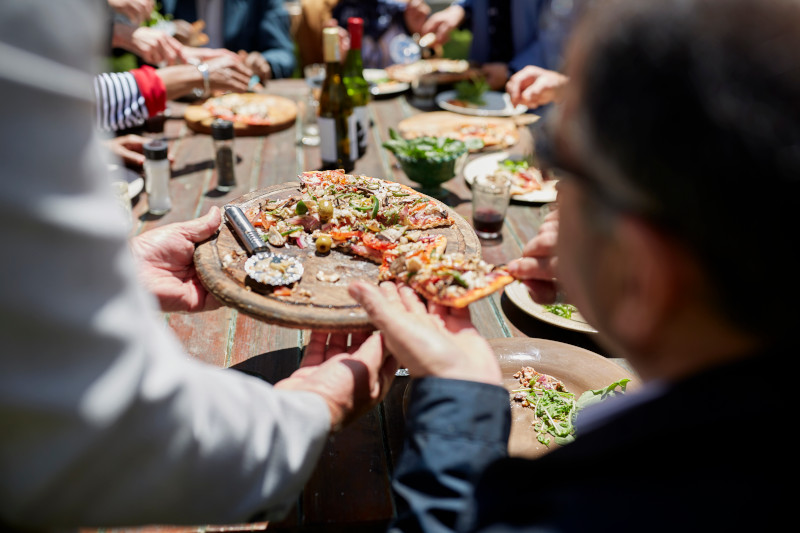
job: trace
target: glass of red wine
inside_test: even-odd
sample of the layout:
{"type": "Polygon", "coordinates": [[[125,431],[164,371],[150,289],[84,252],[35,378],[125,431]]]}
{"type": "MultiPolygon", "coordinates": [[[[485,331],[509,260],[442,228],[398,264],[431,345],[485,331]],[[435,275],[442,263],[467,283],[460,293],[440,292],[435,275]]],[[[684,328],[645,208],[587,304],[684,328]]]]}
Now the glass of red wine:
{"type": "Polygon", "coordinates": [[[472,183],[473,201],[472,209],[473,225],[479,238],[488,240],[492,240],[500,238],[504,221],[510,198],[510,181],[508,177],[500,173],[496,174],[480,176],[472,183]]]}

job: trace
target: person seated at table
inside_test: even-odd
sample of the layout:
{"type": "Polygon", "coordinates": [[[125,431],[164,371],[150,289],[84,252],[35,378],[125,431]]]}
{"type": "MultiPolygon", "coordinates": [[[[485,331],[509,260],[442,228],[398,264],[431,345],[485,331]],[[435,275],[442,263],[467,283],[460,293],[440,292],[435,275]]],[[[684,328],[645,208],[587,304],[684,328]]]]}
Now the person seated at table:
{"type": "Polygon", "coordinates": [[[0,2],[0,113],[10,134],[0,146],[0,176],[7,185],[0,193],[0,218],[4,246],[13,251],[13,260],[2,261],[0,387],[0,465],[0,529],[33,531],[155,524],[237,523],[280,518],[291,507],[314,468],[329,435],[378,403],[394,375],[396,364],[380,350],[380,336],[360,337],[350,351],[346,336],[312,334],[301,369],[274,385],[240,372],[212,367],[188,356],[158,311],[197,312],[218,306],[197,278],[192,259],[196,244],[215,234],[222,220],[218,207],[198,219],[148,231],[128,241],[125,223],[103,170],[104,159],[91,118],[93,69],[99,63],[102,41],[96,0],[0,2]]]}
{"type": "Polygon", "coordinates": [[[410,35],[420,32],[424,23],[431,11],[430,7],[424,0],[374,0],[370,1],[356,0],[340,0],[333,9],[332,16],[340,28],[348,28],[348,18],[357,17],[364,19],[364,32],[362,40],[362,56],[364,68],[383,68],[394,63],[390,53],[390,42],[397,36],[405,34],[410,35]]]}
{"type": "Polygon", "coordinates": [[[574,19],[585,1],[561,2],[556,5],[550,0],[454,0],[447,8],[432,14],[422,26],[421,34],[432,33],[436,35],[435,43],[442,44],[448,41],[452,31],[460,27],[470,28],[472,39],[469,55],[470,60],[479,63],[483,74],[492,90],[502,90],[512,75],[527,65],[535,65],[548,70],[561,71],[563,46],[574,19]]]}
{"type": "Polygon", "coordinates": [[[581,21],[568,51],[568,83],[563,101],[546,120],[541,158],[560,172],[556,258],[559,284],[585,317],[599,330],[598,340],[614,354],[626,358],[641,379],[641,387],[579,413],[574,441],[533,460],[506,457],[510,423],[509,392],[499,385],[503,377],[492,350],[470,323],[468,310],[426,308],[409,289],[356,283],[350,293],[365,307],[389,350],[414,378],[407,412],[405,449],[393,472],[399,515],[390,531],[779,531],[794,518],[790,491],[764,489],[790,477],[796,449],[786,429],[793,419],[793,394],[798,365],[795,333],[800,314],[794,303],[800,295],[793,248],[786,239],[798,226],[800,175],[800,5],[793,1],[713,0],[608,0],[581,21]],[[770,191],[768,206],[749,217],[742,212],[741,194],[757,185],[770,191]]]}
{"type": "Polygon", "coordinates": [[[96,119],[98,128],[103,131],[117,131],[142,125],[148,117],[153,117],[165,110],[167,101],[179,98],[197,91],[205,97],[210,96],[215,91],[247,92],[253,73],[237,55],[224,49],[210,50],[205,55],[207,59],[195,65],[173,65],[155,69],[148,65],[124,72],[103,73],[96,76],[94,82],[94,94],[96,101],[96,119]]]}
{"type": "Polygon", "coordinates": [[[282,0],[161,0],[161,12],[186,21],[204,20],[209,41],[207,47],[214,48],[224,48],[239,53],[248,67],[258,76],[260,82],[264,84],[270,79],[292,77],[296,63],[293,40],[290,31],[290,19],[282,0]]]}

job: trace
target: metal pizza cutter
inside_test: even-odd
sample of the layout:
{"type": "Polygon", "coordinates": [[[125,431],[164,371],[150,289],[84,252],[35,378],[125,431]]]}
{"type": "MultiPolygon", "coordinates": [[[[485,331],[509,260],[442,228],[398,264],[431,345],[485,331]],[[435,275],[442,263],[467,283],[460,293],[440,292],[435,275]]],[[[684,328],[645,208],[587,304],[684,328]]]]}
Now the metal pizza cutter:
{"type": "Polygon", "coordinates": [[[302,277],[304,269],[302,264],[297,258],[272,252],[240,208],[233,205],[229,205],[224,208],[227,221],[245,248],[249,256],[245,263],[244,268],[248,276],[259,283],[276,286],[288,285],[297,281],[302,277]]]}

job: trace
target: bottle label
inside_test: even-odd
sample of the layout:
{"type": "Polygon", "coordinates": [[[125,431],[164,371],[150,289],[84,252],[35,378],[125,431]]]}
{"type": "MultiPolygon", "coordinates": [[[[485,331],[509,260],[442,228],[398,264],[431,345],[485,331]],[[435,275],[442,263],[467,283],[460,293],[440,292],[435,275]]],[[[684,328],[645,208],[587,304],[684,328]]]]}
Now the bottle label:
{"type": "Polygon", "coordinates": [[[353,127],[349,130],[357,134],[350,136],[355,139],[355,144],[356,149],[354,152],[351,147],[351,154],[356,154],[359,158],[366,153],[369,128],[369,119],[366,106],[356,106],[354,109],[353,116],[356,119],[353,127]]]}
{"type": "Polygon", "coordinates": [[[318,125],[320,141],[320,155],[323,162],[332,162],[337,161],[337,149],[336,126],[335,119],[327,117],[318,117],[318,125]]]}

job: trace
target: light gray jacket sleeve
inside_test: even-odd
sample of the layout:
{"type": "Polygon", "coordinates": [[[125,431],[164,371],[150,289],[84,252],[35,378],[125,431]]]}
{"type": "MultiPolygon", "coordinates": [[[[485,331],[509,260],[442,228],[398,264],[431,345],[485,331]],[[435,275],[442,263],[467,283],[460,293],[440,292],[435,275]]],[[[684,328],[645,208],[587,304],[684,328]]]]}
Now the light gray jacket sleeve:
{"type": "Polygon", "coordinates": [[[243,521],[262,511],[274,519],[291,506],[316,463],[329,431],[330,416],[324,400],[316,394],[275,390],[257,378],[207,365],[188,357],[161,318],[154,299],[137,286],[124,223],[104,174],[105,162],[93,129],[92,80],[101,25],[102,3],[92,0],[0,2],[0,56],[12,61],[0,61],[0,113],[3,131],[0,149],[0,223],[3,250],[0,277],[0,523],[34,529],[165,523],[226,523],[243,521]],[[24,58],[24,69],[14,68],[24,58]]]}

